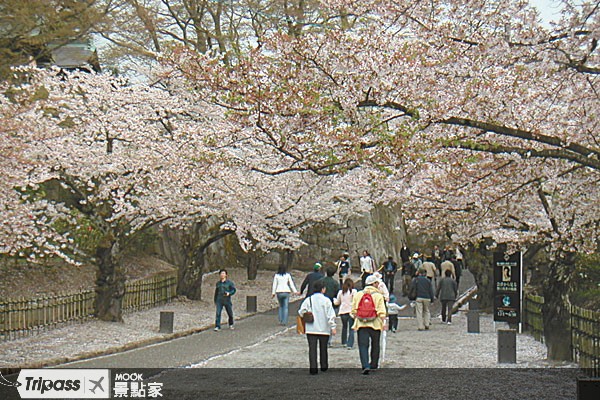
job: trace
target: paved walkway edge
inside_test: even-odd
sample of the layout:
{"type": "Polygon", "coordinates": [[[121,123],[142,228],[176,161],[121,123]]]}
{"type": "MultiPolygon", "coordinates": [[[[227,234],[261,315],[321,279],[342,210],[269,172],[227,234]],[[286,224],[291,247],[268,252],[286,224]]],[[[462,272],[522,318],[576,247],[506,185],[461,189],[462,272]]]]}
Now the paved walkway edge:
{"type": "MultiPolygon", "coordinates": [[[[120,346],[110,347],[101,351],[94,351],[80,354],[70,357],[61,357],[34,363],[24,364],[18,367],[4,368],[0,368],[0,373],[7,375],[17,372],[22,369],[35,369],[52,367],[64,364],[96,358],[98,357],[111,355],[160,343],[168,342],[172,340],[189,336],[214,328],[214,324],[177,332],[135,342],[131,342],[120,346]]],[[[272,312],[275,308],[264,311],[251,313],[235,319],[235,321],[239,321],[262,314],[272,312]]]]}

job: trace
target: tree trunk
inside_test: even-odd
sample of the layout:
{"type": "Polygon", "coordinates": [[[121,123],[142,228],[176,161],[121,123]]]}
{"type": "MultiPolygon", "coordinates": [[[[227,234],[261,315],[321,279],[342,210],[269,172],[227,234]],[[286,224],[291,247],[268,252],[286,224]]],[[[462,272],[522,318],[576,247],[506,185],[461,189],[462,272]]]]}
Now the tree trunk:
{"type": "Polygon", "coordinates": [[[294,251],[288,249],[283,252],[281,260],[281,265],[286,268],[287,271],[289,272],[293,262],[294,256],[294,251]]]}
{"type": "Polygon", "coordinates": [[[185,265],[179,267],[179,277],[178,294],[184,295],[193,300],[200,300],[202,293],[202,279],[205,268],[205,254],[210,245],[234,233],[232,230],[220,230],[218,229],[204,233],[199,230],[197,225],[194,234],[190,235],[191,238],[187,247],[192,249],[188,250],[192,253],[188,258],[189,262],[185,265]],[[207,236],[206,240],[199,240],[205,235],[207,236]]]}
{"type": "Polygon", "coordinates": [[[258,270],[259,257],[256,251],[251,251],[248,253],[247,262],[247,272],[248,280],[256,280],[257,276],[258,270]]]}
{"type": "Polygon", "coordinates": [[[186,230],[180,230],[163,228],[160,235],[161,239],[159,243],[161,255],[168,261],[178,267],[178,278],[177,295],[184,296],[194,300],[200,300],[202,295],[202,277],[205,272],[206,252],[210,245],[236,232],[232,230],[220,230],[221,222],[215,219],[208,221],[199,221],[193,224],[186,230]]]}
{"type": "Polygon", "coordinates": [[[542,309],[544,321],[544,337],[548,352],[548,358],[554,360],[562,360],[571,361],[572,359],[570,320],[570,314],[563,302],[561,297],[553,298],[548,294],[544,293],[545,302],[542,309]]]}
{"type": "Polygon", "coordinates": [[[119,261],[119,248],[118,244],[114,242],[107,246],[99,246],[96,251],[96,255],[98,267],[95,292],[96,290],[95,313],[100,320],[114,322],[123,322],[122,313],[122,302],[125,292],[125,276],[119,261]]]}
{"type": "Polygon", "coordinates": [[[567,307],[566,300],[568,291],[567,280],[568,275],[573,271],[573,255],[567,254],[550,263],[544,282],[543,289],[544,304],[542,308],[542,312],[544,321],[544,337],[548,351],[548,359],[572,361],[570,318],[570,313],[567,307]]]}
{"type": "Polygon", "coordinates": [[[179,281],[177,289],[177,295],[183,295],[193,300],[200,300],[202,293],[202,283],[204,260],[203,253],[198,254],[195,251],[190,260],[190,261],[187,265],[179,266],[178,271],[178,275],[179,281]]]}
{"type": "Polygon", "coordinates": [[[488,311],[492,309],[493,305],[493,274],[492,253],[487,249],[488,243],[482,242],[478,247],[474,248],[465,249],[465,259],[468,264],[468,270],[473,274],[477,287],[477,298],[480,309],[488,311]]]}

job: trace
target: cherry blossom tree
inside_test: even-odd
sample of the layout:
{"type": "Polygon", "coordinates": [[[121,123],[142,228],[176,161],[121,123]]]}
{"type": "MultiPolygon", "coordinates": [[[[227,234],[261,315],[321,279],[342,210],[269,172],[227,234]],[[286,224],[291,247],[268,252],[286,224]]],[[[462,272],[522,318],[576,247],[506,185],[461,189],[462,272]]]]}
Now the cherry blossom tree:
{"type": "MultiPolygon", "coordinates": [[[[98,235],[89,250],[71,246],[54,251],[75,260],[90,259],[98,266],[96,313],[99,318],[117,321],[121,319],[120,301],[124,293],[124,276],[120,262],[123,252],[136,234],[164,220],[192,213],[202,216],[212,213],[211,207],[218,204],[218,200],[205,201],[201,195],[205,181],[194,179],[197,174],[211,177],[210,153],[202,148],[202,136],[193,134],[198,126],[216,127],[205,123],[211,114],[199,106],[184,107],[185,99],[172,97],[164,88],[127,84],[119,78],[83,73],[32,73],[29,80],[22,85],[31,91],[44,93],[44,99],[30,104],[28,112],[19,115],[19,125],[11,133],[27,145],[19,155],[34,165],[7,187],[9,194],[11,186],[34,190],[42,184],[52,184],[61,189],[44,197],[43,201],[54,206],[60,213],[44,217],[66,221],[68,230],[62,230],[43,219],[45,229],[53,230],[67,238],[71,235],[68,229],[79,230],[83,222],[98,235]]],[[[35,238],[48,251],[47,235],[39,231],[35,238]]],[[[30,236],[21,236],[20,248],[30,246],[30,236]]],[[[38,207],[36,199],[32,199],[30,207],[38,207]]],[[[15,158],[11,161],[18,164],[21,159],[15,158]]]]}
{"type": "MultiPolygon", "coordinates": [[[[274,250],[295,251],[306,244],[303,239],[304,231],[316,225],[343,226],[351,217],[365,213],[372,209],[375,202],[377,190],[365,183],[365,174],[355,171],[342,177],[318,176],[308,172],[297,172],[276,176],[249,171],[244,179],[237,184],[248,189],[239,191],[237,200],[245,204],[252,204],[252,207],[241,207],[231,204],[230,209],[235,210],[230,219],[235,223],[242,248],[251,253],[266,254],[274,250]]],[[[257,266],[250,257],[249,277],[256,276],[257,266]]]]}
{"type": "MultiPolygon", "coordinates": [[[[291,36],[284,32],[276,32],[233,67],[222,64],[220,58],[191,52],[186,47],[172,56],[192,82],[202,82],[201,93],[226,109],[231,122],[247,129],[235,130],[236,140],[253,140],[263,143],[279,155],[280,167],[260,169],[274,175],[289,171],[307,170],[321,175],[342,172],[364,165],[391,171],[396,179],[409,166],[426,161],[444,165],[449,149],[474,162],[478,171],[486,171],[490,187],[503,177],[492,160],[484,164],[478,159],[514,161],[510,165],[528,166],[521,173],[541,185],[534,200],[547,203],[540,194],[552,190],[554,203],[571,198],[576,193],[551,189],[557,186],[551,178],[583,179],[582,185],[570,185],[576,190],[596,181],[599,164],[596,136],[598,103],[596,34],[598,27],[598,12],[592,3],[566,7],[563,21],[549,30],[540,25],[536,13],[521,1],[505,1],[498,3],[448,1],[426,2],[362,2],[326,1],[324,14],[339,15],[342,8],[355,17],[351,27],[306,30],[300,35],[291,36]],[[491,159],[478,153],[498,156],[491,159]]],[[[595,250],[593,206],[577,209],[591,217],[580,220],[583,231],[568,235],[574,239],[564,242],[568,248],[586,251],[595,250]]],[[[531,226],[529,237],[546,234],[552,217],[531,226]]],[[[515,235],[479,225],[480,232],[495,230],[498,240],[515,241],[515,235]]],[[[502,227],[507,213],[489,213],[497,227],[502,227]]],[[[469,169],[469,163],[454,163],[458,176],[469,169]]],[[[556,210],[544,207],[542,215],[557,214],[556,210]]],[[[393,180],[400,187],[410,181],[401,178],[393,180]]],[[[481,238],[466,231],[464,237],[481,238]]]]}
{"type": "MultiPolygon", "coordinates": [[[[0,183],[1,220],[0,225],[0,253],[13,257],[24,257],[39,258],[57,251],[66,244],[66,239],[47,227],[54,221],[53,216],[59,211],[51,204],[42,200],[34,203],[28,200],[33,194],[27,190],[27,173],[39,166],[35,161],[28,158],[26,154],[32,144],[28,134],[20,135],[27,130],[26,119],[35,119],[37,115],[36,107],[30,103],[35,102],[44,94],[24,88],[20,90],[8,90],[7,81],[3,81],[1,91],[7,95],[0,97],[0,119],[2,123],[0,127],[0,151],[3,155],[0,162],[3,178],[0,183]]],[[[56,133],[47,126],[40,124],[41,131],[36,136],[41,140],[52,139],[56,133]]]]}
{"type": "MultiPolygon", "coordinates": [[[[475,242],[491,237],[496,243],[509,243],[516,249],[542,243],[551,247],[559,269],[577,251],[596,251],[598,234],[597,189],[599,160],[598,139],[598,6],[592,2],[564,2],[563,18],[548,29],[540,24],[538,14],[523,0],[504,0],[496,2],[455,0],[385,2],[378,0],[324,0],[282,15],[294,16],[260,30],[259,40],[242,39],[243,51],[209,51],[185,41],[183,47],[158,47],[150,54],[173,70],[147,85],[128,86],[111,79],[89,85],[73,84],[73,76],[54,81],[65,100],[51,98],[57,105],[36,111],[57,124],[47,131],[61,133],[37,146],[29,157],[44,166],[29,178],[34,183],[55,178],[79,195],[76,209],[88,218],[105,222],[109,238],[124,238],[163,219],[216,216],[231,224],[245,249],[291,249],[302,244],[299,233],[313,222],[334,220],[366,208],[374,201],[401,202],[409,218],[424,228],[451,231],[457,240],[475,242]],[[340,198],[335,188],[337,180],[371,182],[356,198],[340,198]],[[201,174],[203,181],[190,179],[201,174]]],[[[160,32],[163,38],[175,33],[154,28],[165,22],[143,14],[147,32],[160,32]]],[[[100,260],[118,252],[123,243],[109,240],[97,255],[100,260]]],[[[566,272],[550,276],[547,288],[563,290],[558,281],[566,272]]],[[[206,30],[199,32],[221,43],[206,30]]]]}
{"type": "MultiPolygon", "coordinates": [[[[258,142],[244,142],[238,143],[228,142],[229,137],[222,131],[217,133],[218,137],[214,139],[221,151],[221,156],[225,163],[221,176],[213,178],[211,187],[219,192],[228,194],[222,197],[223,201],[219,214],[213,214],[213,219],[218,215],[222,223],[214,225],[215,230],[206,243],[191,239],[189,243],[197,243],[199,248],[206,248],[209,244],[234,232],[243,250],[249,253],[248,275],[249,279],[255,279],[259,260],[262,256],[274,250],[293,251],[304,245],[302,234],[305,230],[318,224],[344,224],[351,217],[367,212],[372,208],[379,191],[375,185],[369,185],[368,181],[372,178],[362,170],[351,171],[343,176],[321,176],[305,171],[297,171],[275,175],[263,172],[260,168],[278,168],[280,163],[269,148],[258,142]]],[[[196,232],[200,228],[194,220],[192,232],[196,232]]],[[[194,253],[199,254],[197,248],[194,253]]]]}
{"type": "Polygon", "coordinates": [[[447,228],[459,240],[476,242],[490,236],[498,243],[511,243],[514,249],[541,243],[551,247],[558,269],[550,271],[547,310],[558,307],[563,286],[558,282],[569,274],[569,260],[574,253],[598,250],[598,172],[600,165],[598,145],[598,34],[600,13],[596,2],[564,2],[563,18],[548,29],[540,23],[538,14],[524,1],[462,1],[400,2],[322,0],[321,15],[346,16],[345,22],[316,28],[307,27],[293,34],[281,29],[264,36],[261,43],[231,66],[208,54],[195,54],[187,48],[178,49],[170,57],[192,82],[200,83],[203,96],[226,109],[230,122],[246,129],[235,130],[237,140],[257,140],[278,154],[279,166],[261,167],[262,172],[275,175],[301,170],[323,175],[343,173],[358,168],[374,168],[390,175],[380,181],[387,186],[390,201],[401,199],[408,216],[425,229],[447,228]]]}
{"type": "MultiPolygon", "coordinates": [[[[275,176],[252,169],[257,165],[266,165],[269,153],[256,146],[227,147],[222,153],[213,145],[229,127],[210,105],[198,101],[193,92],[181,90],[172,74],[152,86],[127,84],[123,79],[93,74],[31,71],[29,79],[17,88],[38,94],[39,100],[26,102],[28,109],[17,112],[6,97],[3,112],[14,122],[6,136],[17,138],[23,147],[20,157],[10,157],[5,168],[17,165],[20,173],[3,187],[7,197],[14,197],[13,203],[26,208],[13,218],[7,219],[5,235],[24,221],[41,226],[37,231],[21,236],[10,251],[21,251],[37,241],[39,249],[29,254],[32,261],[38,254],[59,255],[74,262],[91,261],[98,266],[96,313],[101,319],[119,321],[121,317],[120,301],[124,293],[124,272],[121,265],[122,256],[137,235],[151,227],[163,223],[184,230],[199,224],[210,217],[223,220],[217,232],[206,241],[191,244],[192,255],[186,263],[193,263],[213,241],[235,232],[245,250],[269,251],[275,248],[294,249],[302,245],[300,232],[315,223],[338,221],[369,208],[369,189],[340,194],[333,179],[300,172],[290,176],[275,176]],[[86,247],[72,239],[83,234],[90,237],[86,247]],[[44,206],[33,219],[26,211],[44,206]],[[61,247],[48,240],[53,235],[60,239],[61,247]]],[[[197,297],[201,296],[193,280],[201,278],[203,270],[193,266],[182,270],[183,284],[197,297]]],[[[5,145],[11,149],[14,145],[8,140],[5,145]]]]}

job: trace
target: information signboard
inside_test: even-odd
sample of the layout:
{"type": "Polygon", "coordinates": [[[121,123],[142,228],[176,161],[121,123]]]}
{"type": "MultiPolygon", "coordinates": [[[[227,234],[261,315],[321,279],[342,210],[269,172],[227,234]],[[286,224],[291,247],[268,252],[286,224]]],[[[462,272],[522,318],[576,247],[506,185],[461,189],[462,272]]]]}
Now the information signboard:
{"type": "Polygon", "coordinates": [[[520,252],[515,253],[510,255],[503,252],[496,252],[493,259],[494,271],[494,321],[503,321],[511,323],[521,323],[521,318],[522,280],[522,261],[520,252]]]}

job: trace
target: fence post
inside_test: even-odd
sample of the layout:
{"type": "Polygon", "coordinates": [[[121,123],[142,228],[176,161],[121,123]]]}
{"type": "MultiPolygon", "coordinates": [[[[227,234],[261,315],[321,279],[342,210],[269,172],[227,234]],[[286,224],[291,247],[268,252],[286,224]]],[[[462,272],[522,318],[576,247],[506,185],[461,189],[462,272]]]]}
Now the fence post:
{"type": "Polygon", "coordinates": [[[516,363],[516,329],[508,329],[506,330],[498,330],[498,363],[516,363]]]}
{"type": "Polygon", "coordinates": [[[480,333],[480,320],[479,311],[477,310],[469,310],[467,316],[467,329],[468,333],[480,333]]]}
{"type": "Polygon", "coordinates": [[[248,295],[246,298],[247,302],[247,306],[246,311],[249,312],[257,312],[257,296],[253,295],[253,296],[248,295]]]}
{"type": "Polygon", "coordinates": [[[174,321],[174,312],[172,311],[161,311],[160,314],[160,324],[159,333],[173,333],[174,321]]]}

